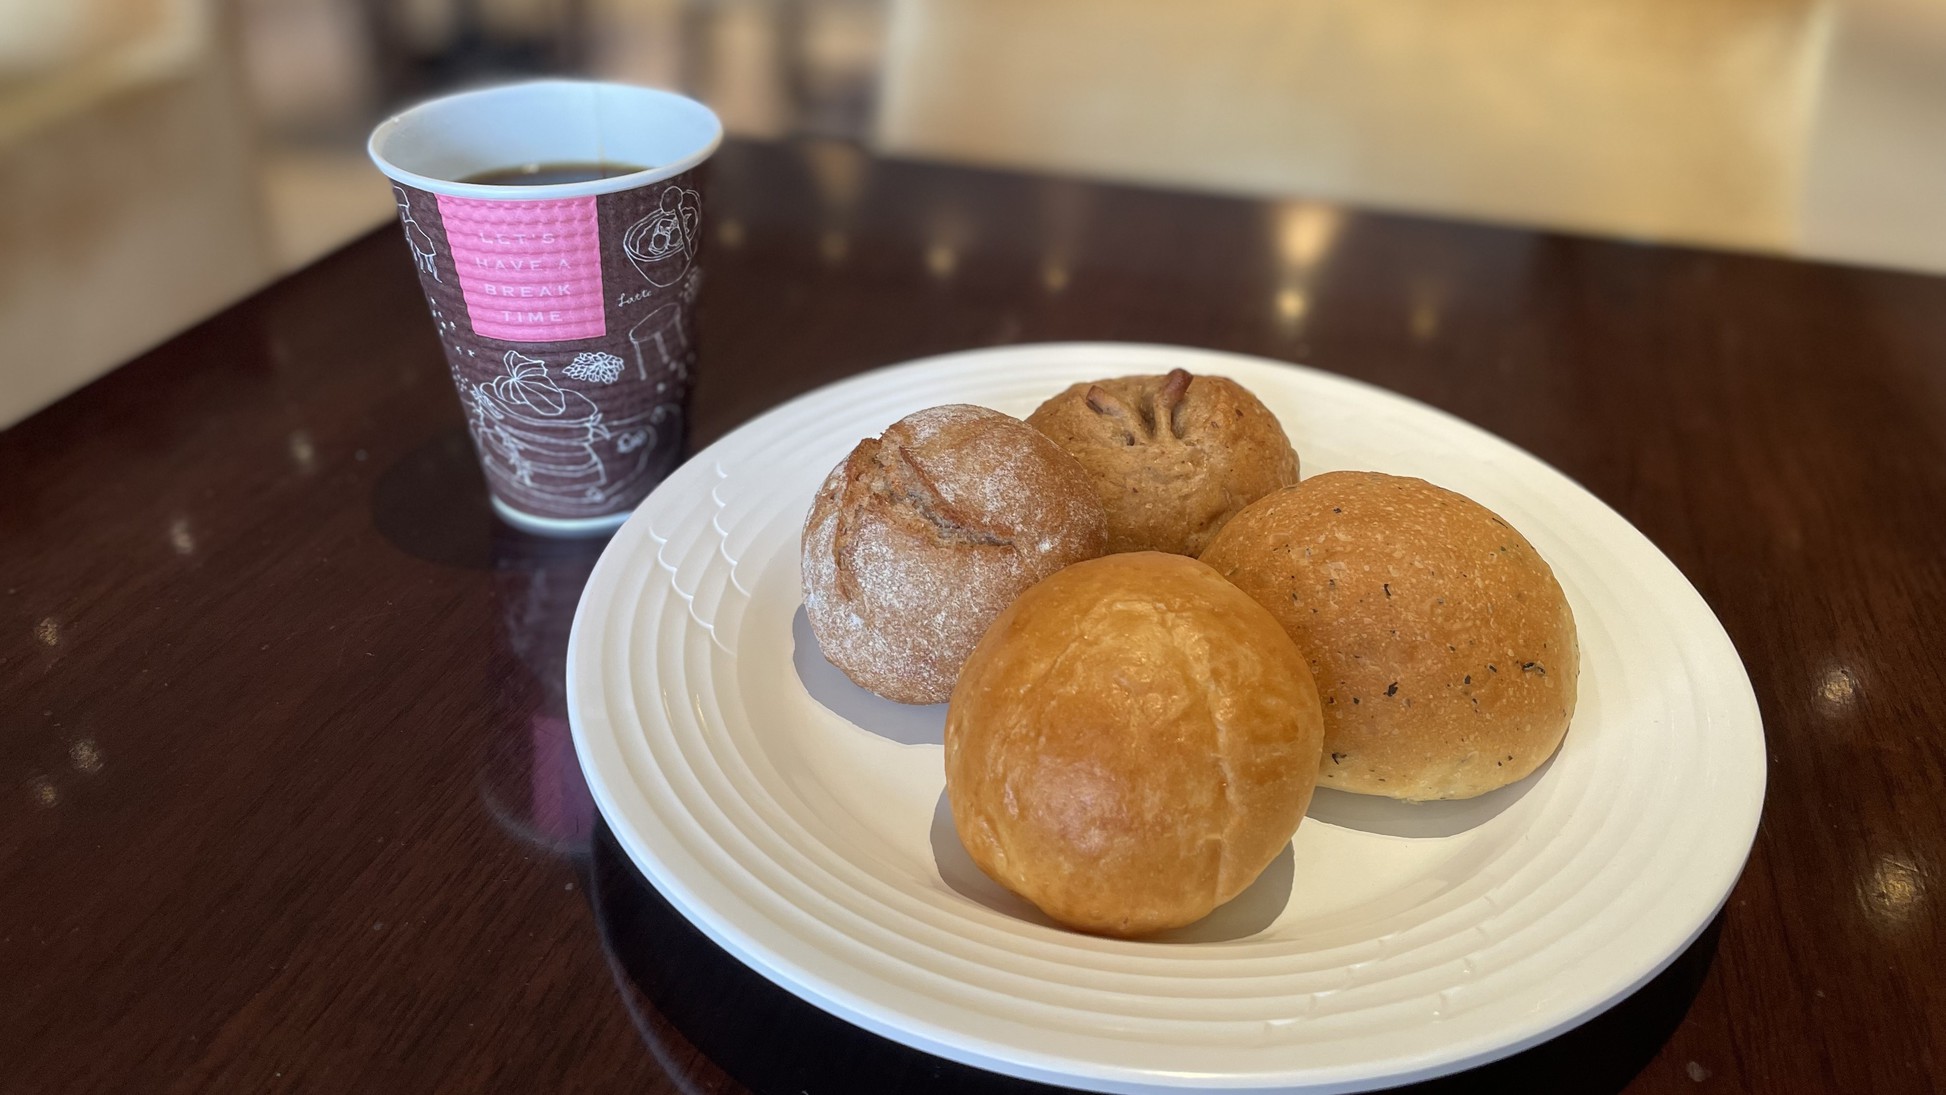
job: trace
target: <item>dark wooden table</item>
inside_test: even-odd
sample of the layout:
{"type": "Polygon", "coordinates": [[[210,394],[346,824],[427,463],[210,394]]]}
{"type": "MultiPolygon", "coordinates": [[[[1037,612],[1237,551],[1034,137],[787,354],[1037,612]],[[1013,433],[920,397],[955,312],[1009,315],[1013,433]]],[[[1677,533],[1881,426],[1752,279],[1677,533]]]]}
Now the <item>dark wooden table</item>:
{"type": "MultiPolygon", "coordinates": [[[[843,1093],[1030,1090],[857,1033],[750,975],[672,914],[616,849],[580,784],[560,692],[568,616],[600,544],[524,537],[492,520],[406,249],[389,226],[120,369],[0,436],[0,1089],[7,1092],[536,1091],[843,1093]]],[[[1919,1092],[1946,1077],[1946,892],[1946,280],[1856,269],[873,160],[841,145],[743,145],[722,152],[712,184],[701,375],[691,443],[699,446],[776,401],[857,370],[946,349],[1029,340],[1116,339],[1187,343],[1307,362],[1379,383],[1477,422],[1552,462],[1627,516],[1680,566],[1719,614],[1749,666],[1772,756],[1766,817],[1744,877],[1713,928],[1647,989],[1577,1031],[1508,1061],[1430,1086],[1435,1090],[1919,1092]]]]}

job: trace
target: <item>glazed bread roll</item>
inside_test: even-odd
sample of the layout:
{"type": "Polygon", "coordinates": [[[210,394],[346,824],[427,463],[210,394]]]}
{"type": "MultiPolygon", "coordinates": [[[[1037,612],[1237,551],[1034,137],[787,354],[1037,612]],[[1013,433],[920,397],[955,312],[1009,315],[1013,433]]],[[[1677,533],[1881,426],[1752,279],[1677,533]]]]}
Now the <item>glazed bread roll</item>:
{"type": "Polygon", "coordinates": [[[1136,552],[1075,564],[1028,590],[995,620],[965,665],[949,708],[945,736],[946,789],[957,834],[980,869],[1066,926],[1109,935],[1134,936],[1192,923],[1246,888],[1289,841],[1308,805],[1318,770],[1322,725],[1317,694],[1304,661],[1275,619],[1208,567],[1185,556],[1136,552]]]}
{"type": "Polygon", "coordinates": [[[1247,504],[1298,479],[1298,457],[1278,421],[1246,388],[1224,377],[1193,375],[1179,368],[1164,376],[1135,376],[1074,385],[1045,402],[1026,420],[1078,459],[1090,473],[1108,514],[1108,552],[1152,550],[1197,555],[1219,527],[1247,504]]]}
{"type": "Polygon", "coordinates": [[[1313,477],[1247,507],[1213,539],[1202,559],[1275,615],[1307,659],[1324,704],[1325,743],[1320,785],[1414,801],[1469,798],[1513,782],[1533,772],[1560,745],[1574,711],[1579,662],[1575,620],[1550,567],[1519,532],[1477,502],[1417,479],[1366,472],[1336,472],[1313,477]]]}
{"type": "Polygon", "coordinates": [[[891,700],[916,704],[945,702],[962,664],[990,622],[1019,592],[1070,563],[1100,555],[1105,541],[1105,514],[1085,473],[1073,459],[1021,420],[975,405],[948,405],[914,413],[894,424],[880,438],[863,440],[824,482],[809,513],[802,539],[802,578],[807,619],[825,657],[857,684],[891,700]]]}

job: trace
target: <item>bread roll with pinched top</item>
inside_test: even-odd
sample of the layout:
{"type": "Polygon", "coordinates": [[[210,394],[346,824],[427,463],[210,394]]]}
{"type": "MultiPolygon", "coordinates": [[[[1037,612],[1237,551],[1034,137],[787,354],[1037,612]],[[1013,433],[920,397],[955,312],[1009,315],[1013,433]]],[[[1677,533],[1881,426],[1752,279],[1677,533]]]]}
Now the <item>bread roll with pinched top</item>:
{"type": "Polygon", "coordinates": [[[1133,376],[1074,385],[1042,404],[1027,420],[1075,457],[1090,472],[1108,515],[1108,552],[1151,550],[1197,555],[1220,526],[1247,504],[1298,479],[1298,457],[1277,418],[1247,389],[1226,377],[1193,375],[1178,368],[1165,376],[1133,376]]]}
{"type": "Polygon", "coordinates": [[[1046,437],[1009,415],[972,405],[949,405],[917,412],[892,425],[880,438],[863,440],[823,483],[808,516],[802,539],[802,578],[807,619],[825,657],[860,686],[900,703],[942,703],[949,697],[961,665],[990,622],[1018,593],[1068,564],[1100,555],[1105,541],[1105,514],[1083,469],[1046,437]]]}
{"type": "Polygon", "coordinates": [[[994,621],[966,663],[949,707],[945,737],[946,789],[957,834],[981,870],[1064,925],[1108,935],[1135,936],[1192,923],[1247,888],[1288,842],[1307,808],[1317,776],[1322,724],[1317,694],[1302,657],[1271,615],[1205,565],[1180,555],[1147,552],[1113,555],[1071,566],[1029,589],[994,621]]]}
{"type": "Polygon", "coordinates": [[[1576,702],[1580,651],[1572,612],[1549,566],[1521,534],[1484,506],[1421,480],[1368,472],[1336,472],[1317,476],[1264,498],[1238,514],[1208,545],[1202,559],[1275,615],[1308,660],[1322,698],[1326,736],[1320,785],[1413,801],[1472,797],[1524,778],[1552,755],[1566,733],[1576,702]]]}

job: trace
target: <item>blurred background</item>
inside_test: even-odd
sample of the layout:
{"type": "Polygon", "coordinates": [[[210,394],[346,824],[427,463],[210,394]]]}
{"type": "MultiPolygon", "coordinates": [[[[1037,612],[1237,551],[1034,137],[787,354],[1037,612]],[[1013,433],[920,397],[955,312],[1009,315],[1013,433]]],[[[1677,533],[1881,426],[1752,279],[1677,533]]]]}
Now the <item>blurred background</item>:
{"type": "Polygon", "coordinates": [[[61,0],[0,0],[0,428],[245,294],[393,218],[389,189],[362,154],[370,125],[402,105],[453,88],[528,74],[581,73],[678,89],[712,104],[735,137],[853,142],[880,154],[1217,192],[1311,196],[1382,209],[1946,273],[1946,3],[1933,0],[61,0]]]}

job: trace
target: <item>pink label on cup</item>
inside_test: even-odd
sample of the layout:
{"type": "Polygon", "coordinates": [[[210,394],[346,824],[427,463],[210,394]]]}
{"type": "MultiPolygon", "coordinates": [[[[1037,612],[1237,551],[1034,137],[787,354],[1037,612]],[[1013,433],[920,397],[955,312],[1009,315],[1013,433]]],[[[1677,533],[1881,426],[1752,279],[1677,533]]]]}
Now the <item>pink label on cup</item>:
{"type": "Polygon", "coordinates": [[[476,335],[509,342],[554,342],[600,337],[606,333],[596,197],[533,201],[494,201],[438,195],[437,201],[471,323],[476,335]]]}

